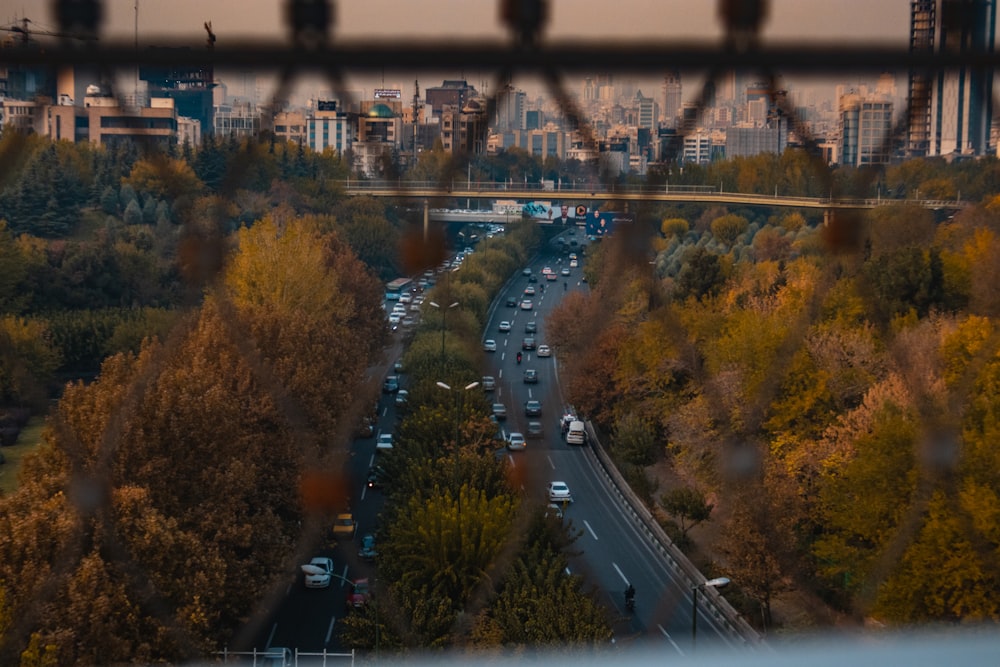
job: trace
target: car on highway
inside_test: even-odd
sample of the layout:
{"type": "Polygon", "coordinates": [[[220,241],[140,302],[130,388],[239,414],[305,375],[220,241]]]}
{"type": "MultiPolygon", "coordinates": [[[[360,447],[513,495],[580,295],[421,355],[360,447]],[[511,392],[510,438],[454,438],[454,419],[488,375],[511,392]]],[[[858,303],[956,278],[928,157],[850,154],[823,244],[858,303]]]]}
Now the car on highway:
{"type": "Polygon", "coordinates": [[[367,561],[373,561],[377,555],[377,553],[374,534],[367,534],[362,537],[361,544],[358,554],[360,559],[367,561]]]}
{"type": "Polygon", "coordinates": [[[571,259],[569,265],[570,268],[577,268],[578,266],[578,261],[575,259],[571,259]]]}
{"type": "Polygon", "coordinates": [[[548,345],[542,344],[537,347],[536,354],[537,357],[551,357],[551,349],[548,345]]]}
{"type": "Polygon", "coordinates": [[[561,521],[564,515],[562,509],[558,504],[554,503],[550,503],[546,506],[544,516],[547,518],[551,518],[556,519],[561,521]]]}
{"type": "Polygon", "coordinates": [[[376,452],[380,452],[391,451],[393,448],[393,437],[391,433],[380,433],[377,440],[376,447],[376,452]]]}
{"type": "Polygon", "coordinates": [[[497,348],[496,340],[492,339],[488,339],[484,341],[483,346],[484,351],[489,352],[496,352],[497,348]]]}
{"type": "Polygon", "coordinates": [[[525,267],[522,271],[522,275],[527,276],[533,275],[532,274],[532,269],[529,267],[525,267]]]}
{"type": "Polygon", "coordinates": [[[536,346],[536,342],[534,338],[529,336],[522,339],[522,350],[528,351],[530,350],[534,350],[536,346]]]}
{"type": "Polygon", "coordinates": [[[494,391],[496,388],[496,382],[494,376],[482,376],[480,383],[484,391],[494,391]]]}
{"type": "Polygon", "coordinates": [[[361,609],[371,600],[371,590],[368,577],[352,580],[351,587],[346,598],[346,607],[348,611],[361,609]]]}
{"type": "Polygon", "coordinates": [[[524,435],[518,432],[511,432],[507,438],[507,448],[510,450],[522,450],[526,448],[526,441],[524,435]]]}
{"type": "Polygon", "coordinates": [[[571,270],[567,267],[563,267],[560,272],[562,276],[567,276],[571,275],[571,270]]]}
{"type": "Polygon", "coordinates": [[[532,399],[525,402],[525,412],[526,416],[531,417],[536,417],[541,416],[541,412],[542,408],[540,401],[532,399]]]}
{"type": "Polygon", "coordinates": [[[304,576],[304,584],[306,588],[324,588],[329,587],[334,566],[332,559],[328,557],[313,557],[309,564],[301,566],[304,576]]]}
{"type": "Polygon", "coordinates": [[[533,275],[529,276],[528,281],[530,283],[537,283],[538,281],[537,276],[533,275]]]}
{"type": "Polygon", "coordinates": [[[529,284],[524,290],[523,292],[524,296],[533,296],[537,293],[536,292],[535,288],[531,285],[529,284]]]}
{"type": "Polygon", "coordinates": [[[356,529],[356,523],[352,513],[340,513],[335,518],[333,526],[333,534],[336,539],[353,539],[356,529]]]}
{"type": "Polygon", "coordinates": [[[525,369],[523,376],[523,382],[526,384],[538,384],[538,375],[537,370],[533,369],[525,369]]]}
{"type": "Polygon", "coordinates": [[[386,474],[384,468],[376,465],[371,467],[368,472],[366,481],[368,488],[374,489],[375,488],[381,488],[385,482],[386,474]]]}
{"type": "Polygon", "coordinates": [[[502,420],[506,419],[507,415],[507,411],[505,405],[501,403],[494,403],[492,406],[492,415],[498,420],[502,420]]]}
{"type": "Polygon", "coordinates": [[[532,333],[537,333],[537,322],[533,320],[526,322],[524,329],[525,333],[534,334],[532,333]]]}
{"type": "Polygon", "coordinates": [[[530,299],[526,299],[521,301],[520,306],[521,310],[533,310],[533,303],[530,299]]]}
{"type": "Polygon", "coordinates": [[[506,320],[499,322],[498,330],[501,332],[511,332],[511,322],[506,320]]]}
{"type": "Polygon", "coordinates": [[[542,422],[533,420],[527,423],[526,434],[526,438],[540,438],[544,436],[543,427],[542,422]]]}
{"type": "Polygon", "coordinates": [[[517,307],[518,303],[518,300],[514,297],[507,297],[505,301],[506,308],[507,307],[517,307]]]}
{"type": "Polygon", "coordinates": [[[553,271],[549,266],[545,266],[542,270],[542,274],[547,276],[553,273],[553,271]]]}
{"type": "Polygon", "coordinates": [[[386,377],[383,383],[382,391],[385,393],[396,393],[399,389],[399,381],[398,376],[392,375],[386,377]]]}
{"type": "Polygon", "coordinates": [[[565,482],[559,481],[554,481],[549,483],[547,490],[548,499],[550,503],[574,502],[569,488],[565,482]]]}
{"type": "Polygon", "coordinates": [[[405,408],[408,403],[408,391],[400,389],[396,394],[395,399],[395,404],[397,408],[405,408]]]}

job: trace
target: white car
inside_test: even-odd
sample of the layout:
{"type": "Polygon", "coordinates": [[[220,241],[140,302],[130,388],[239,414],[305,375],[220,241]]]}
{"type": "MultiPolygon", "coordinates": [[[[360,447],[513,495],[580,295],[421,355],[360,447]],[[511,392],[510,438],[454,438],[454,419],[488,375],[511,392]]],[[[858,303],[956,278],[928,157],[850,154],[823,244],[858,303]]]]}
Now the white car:
{"type": "Polygon", "coordinates": [[[511,332],[511,323],[507,320],[499,322],[499,332],[511,332]]]}
{"type": "Polygon", "coordinates": [[[549,483],[547,490],[548,499],[550,503],[570,502],[574,502],[569,487],[565,482],[559,481],[554,481],[549,483]]]}
{"type": "Polygon", "coordinates": [[[516,432],[511,432],[507,439],[507,447],[511,450],[522,450],[526,448],[526,442],[523,434],[516,432]]]}
{"type": "Polygon", "coordinates": [[[520,306],[521,310],[533,310],[533,304],[531,300],[526,299],[521,301],[520,306]]]}
{"type": "Polygon", "coordinates": [[[536,354],[537,357],[551,357],[551,348],[547,345],[542,344],[537,347],[536,354]]]}
{"type": "Polygon", "coordinates": [[[379,434],[376,446],[376,451],[391,451],[393,448],[393,437],[391,433],[382,433],[379,434]]]}
{"type": "Polygon", "coordinates": [[[331,575],[334,567],[332,559],[325,557],[313,557],[309,564],[300,566],[305,575],[304,582],[306,588],[325,588],[329,586],[331,582],[331,575]]]}
{"type": "Polygon", "coordinates": [[[497,348],[496,341],[492,339],[488,339],[484,341],[483,347],[484,351],[489,352],[496,352],[497,348]]]}

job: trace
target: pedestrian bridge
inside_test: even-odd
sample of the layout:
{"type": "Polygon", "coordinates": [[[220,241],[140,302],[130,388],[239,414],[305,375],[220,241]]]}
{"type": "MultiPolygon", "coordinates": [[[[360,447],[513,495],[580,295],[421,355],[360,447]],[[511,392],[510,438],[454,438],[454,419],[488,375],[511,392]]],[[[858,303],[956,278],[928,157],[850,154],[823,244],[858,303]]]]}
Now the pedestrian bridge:
{"type": "Polygon", "coordinates": [[[553,188],[546,188],[539,184],[479,182],[467,180],[456,180],[447,185],[436,182],[346,180],[338,182],[346,194],[407,199],[438,200],[442,199],[491,200],[501,199],[585,202],[613,200],[617,203],[640,202],[664,202],[815,209],[826,210],[859,210],[891,205],[911,205],[934,210],[957,210],[968,206],[969,202],[958,200],[907,199],[870,198],[866,199],[801,197],[777,192],[773,195],[727,192],[714,186],[666,185],[661,186],[600,184],[563,183],[553,188]]]}

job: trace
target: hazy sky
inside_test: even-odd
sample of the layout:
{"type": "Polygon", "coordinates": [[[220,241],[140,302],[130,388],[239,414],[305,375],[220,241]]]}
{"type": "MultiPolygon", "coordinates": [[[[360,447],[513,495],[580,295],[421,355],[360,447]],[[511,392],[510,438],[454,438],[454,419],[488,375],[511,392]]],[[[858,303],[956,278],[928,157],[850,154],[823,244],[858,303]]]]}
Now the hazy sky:
{"type": "MultiPolygon", "coordinates": [[[[548,34],[558,37],[711,37],[720,35],[715,0],[551,0],[551,17],[548,34]]],[[[338,0],[335,34],[346,36],[450,36],[455,35],[496,37],[502,34],[497,18],[497,0],[338,0]]],[[[908,30],[908,0],[771,0],[770,19],[764,31],[767,38],[813,38],[898,40],[905,44],[908,30]]],[[[139,0],[139,36],[192,33],[196,41],[201,39],[203,22],[210,19],[220,40],[230,36],[284,37],[282,11],[284,0],[139,0]]],[[[5,24],[16,17],[27,16],[41,25],[56,27],[46,0],[0,0],[0,22],[5,24]]],[[[134,0],[105,0],[105,35],[132,37],[134,23],[134,0]]]]}
{"type": "MultiPolygon", "coordinates": [[[[551,0],[551,17],[546,34],[555,38],[613,38],[716,39],[721,36],[715,0],[551,0]]],[[[337,37],[418,37],[425,38],[472,37],[502,38],[505,34],[498,20],[497,0],[339,0],[333,34],[337,37]]],[[[878,41],[905,46],[908,38],[908,0],[771,0],[769,18],[764,30],[764,40],[878,41]]],[[[252,37],[279,41],[288,38],[283,18],[284,0],[138,0],[139,43],[154,44],[158,35],[187,39],[198,46],[204,42],[203,22],[211,20],[220,45],[228,39],[252,37]]],[[[58,29],[49,11],[50,2],[39,0],[0,0],[0,24],[6,25],[22,15],[31,18],[39,29],[58,29]]],[[[135,17],[135,0],[106,0],[103,36],[132,40],[135,17]]],[[[404,96],[412,93],[413,72],[386,73],[385,86],[404,88],[404,96]]],[[[458,67],[446,77],[464,77],[477,85],[493,75],[458,67]]],[[[351,87],[369,89],[384,82],[351,80],[351,87]]],[[[422,85],[439,85],[439,76],[427,76],[422,85]]],[[[531,82],[514,82],[531,91],[531,82]]]]}

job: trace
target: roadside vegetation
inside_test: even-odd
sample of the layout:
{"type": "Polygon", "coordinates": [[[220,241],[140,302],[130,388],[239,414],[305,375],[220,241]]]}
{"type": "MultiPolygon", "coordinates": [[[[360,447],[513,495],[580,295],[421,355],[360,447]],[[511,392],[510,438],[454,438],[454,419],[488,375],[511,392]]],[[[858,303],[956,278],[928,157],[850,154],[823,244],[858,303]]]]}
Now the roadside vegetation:
{"type": "Polygon", "coordinates": [[[563,361],[569,400],[605,434],[611,453],[658,514],[671,517],[678,543],[685,545],[693,521],[723,521],[712,569],[730,577],[745,598],[744,613],[771,625],[771,603],[778,592],[802,587],[844,612],[894,626],[931,622],[997,621],[1000,605],[983,591],[996,590],[1000,544],[993,520],[1000,508],[1000,464],[994,455],[998,401],[1000,289],[1000,198],[988,196],[949,219],[935,219],[931,211],[903,205],[881,208],[845,223],[858,226],[845,237],[812,223],[796,212],[769,217],[715,211],[694,219],[673,214],[632,232],[648,239],[641,245],[624,233],[607,240],[587,260],[592,293],[570,295],[548,322],[551,342],[563,361]],[[658,493],[647,467],[666,461],[690,497],[658,493]]]}
{"type": "MultiPolygon", "coordinates": [[[[367,198],[346,199],[335,184],[350,172],[345,161],[288,144],[223,140],[153,156],[124,145],[114,150],[5,134],[0,149],[0,436],[14,438],[32,415],[49,416],[35,454],[24,458],[18,484],[0,500],[0,663],[79,665],[193,660],[238,643],[268,593],[285,585],[298,555],[317,544],[328,517],[348,499],[341,463],[372,398],[362,378],[387,342],[381,283],[437,265],[444,253],[439,232],[424,238],[403,214],[367,198]]],[[[950,221],[904,205],[826,228],[806,214],[640,205],[636,223],[601,243],[585,264],[592,295],[571,293],[546,328],[566,371],[570,400],[610,438],[612,452],[641,481],[648,466],[667,459],[694,494],[667,498],[651,484],[642,495],[670,510],[682,534],[728,507],[724,557],[717,566],[765,609],[780,586],[813,586],[832,604],[891,623],[996,619],[998,475],[996,455],[997,366],[999,168],[994,160],[965,164],[909,163],[887,170],[879,186],[902,197],[915,190],[977,201],[950,221]]],[[[524,224],[482,244],[430,297],[460,306],[449,314],[427,307],[403,362],[412,379],[409,411],[385,464],[394,480],[378,544],[385,557],[375,604],[343,624],[344,639],[355,646],[520,651],[529,645],[598,646],[610,639],[609,620],[579,578],[564,574],[573,532],[531,505],[500,460],[484,394],[461,389],[482,377],[480,338],[491,300],[543,240],[537,226],[524,224]]],[[[845,192],[863,180],[847,170],[819,180],[795,154],[650,175],[650,183],[716,182],[744,191],[845,192]]],[[[575,178],[587,171],[580,165],[511,153],[473,162],[474,179],[575,178]]],[[[441,181],[451,166],[438,151],[427,151],[411,177],[441,181]]]]}

